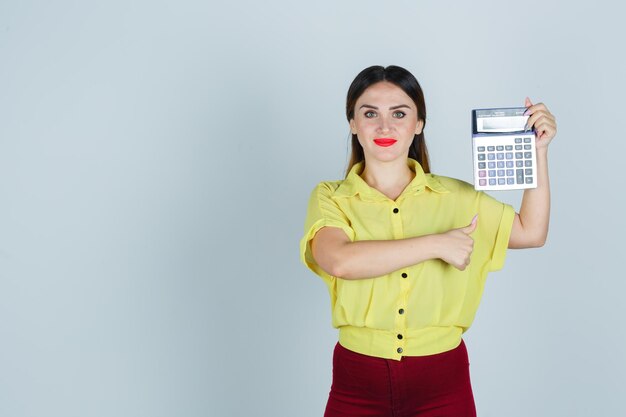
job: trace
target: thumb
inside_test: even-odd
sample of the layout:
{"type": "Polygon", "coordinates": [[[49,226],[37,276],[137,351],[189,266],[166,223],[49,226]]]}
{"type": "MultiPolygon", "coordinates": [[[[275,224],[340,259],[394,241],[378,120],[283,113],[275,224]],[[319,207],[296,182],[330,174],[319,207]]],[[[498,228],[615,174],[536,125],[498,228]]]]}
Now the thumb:
{"type": "Polygon", "coordinates": [[[476,214],[473,218],[471,222],[468,226],[464,227],[461,229],[464,233],[469,235],[470,234],[476,229],[478,218],[478,214],[476,214]]]}

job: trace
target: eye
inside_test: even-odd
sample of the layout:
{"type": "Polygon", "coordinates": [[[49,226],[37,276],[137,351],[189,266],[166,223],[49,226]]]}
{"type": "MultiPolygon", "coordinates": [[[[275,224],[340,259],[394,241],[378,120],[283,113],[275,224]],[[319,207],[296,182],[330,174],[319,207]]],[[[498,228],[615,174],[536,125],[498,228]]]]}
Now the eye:
{"type": "Polygon", "coordinates": [[[376,116],[376,113],[373,111],[369,110],[364,113],[364,116],[367,118],[372,118],[376,116]]]}
{"type": "Polygon", "coordinates": [[[393,113],[393,117],[398,118],[403,118],[407,115],[403,112],[401,111],[397,111],[393,113]]]}

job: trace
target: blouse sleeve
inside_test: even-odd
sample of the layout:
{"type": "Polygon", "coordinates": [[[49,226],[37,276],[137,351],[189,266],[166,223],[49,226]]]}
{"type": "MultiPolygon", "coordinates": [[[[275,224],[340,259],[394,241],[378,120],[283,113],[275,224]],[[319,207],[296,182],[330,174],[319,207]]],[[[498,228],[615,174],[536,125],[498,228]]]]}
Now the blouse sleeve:
{"type": "Polygon", "coordinates": [[[312,255],[310,244],[316,233],[323,227],[334,227],[342,229],[351,241],[354,241],[355,235],[349,220],[336,202],[332,197],[334,190],[331,183],[320,183],[312,192],[309,201],[305,223],[304,235],[300,243],[300,256],[303,263],[315,273],[326,280],[331,278],[315,261],[312,255]]]}
{"type": "Polygon", "coordinates": [[[513,207],[507,204],[500,202],[484,192],[480,192],[478,211],[479,216],[478,223],[478,228],[482,241],[490,248],[489,261],[489,271],[495,271],[501,269],[504,265],[505,258],[515,213],[513,207]]]}

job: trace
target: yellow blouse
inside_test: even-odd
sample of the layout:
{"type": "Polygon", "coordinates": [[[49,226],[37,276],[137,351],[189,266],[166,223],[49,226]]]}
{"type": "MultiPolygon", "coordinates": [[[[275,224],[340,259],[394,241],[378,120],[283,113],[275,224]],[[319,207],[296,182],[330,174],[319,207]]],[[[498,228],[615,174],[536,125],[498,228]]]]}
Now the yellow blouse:
{"type": "Polygon", "coordinates": [[[417,174],[395,202],[368,185],[360,176],[363,169],[363,162],[354,166],[345,180],[320,183],[312,192],[305,223],[305,234],[300,244],[301,260],[326,283],[331,297],[332,323],[339,331],[339,343],[350,350],[372,356],[400,360],[402,356],[418,356],[435,354],[453,349],[460,344],[461,336],[471,325],[479,304],[488,272],[502,268],[515,212],[511,206],[499,202],[485,193],[476,191],[470,184],[455,179],[424,173],[417,161],[408,158],[408,166],[417,174]],[[475,214],[479,214],[477,229],[473,232],[474,246],[470,264],[463,272],[438,259],[426,261],[382,276],[368,279],[348,280],[329,275],[317,265],[311,253],[310,242],[321,227],[336,227],[342,229],[352,241],[400,239],[445,232],[451,229],[467,226],[475,214]]]}

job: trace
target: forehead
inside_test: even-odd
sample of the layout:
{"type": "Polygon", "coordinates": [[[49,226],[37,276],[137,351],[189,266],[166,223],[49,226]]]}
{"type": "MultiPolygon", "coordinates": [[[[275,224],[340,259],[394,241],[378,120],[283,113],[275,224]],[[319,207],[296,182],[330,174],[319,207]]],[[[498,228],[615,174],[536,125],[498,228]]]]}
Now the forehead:
{"type": "Polygon", "coordinates": [[[357,108],[363,104],[368,104],[376,106],[380,105],[382,106],[387,105],[392,106],[402,104],[408,105],[412,107],[415,107],[413,100],[399,87],[389,82],[383,81],[369,86],[358,99],[356,103],[357,108]]]}

